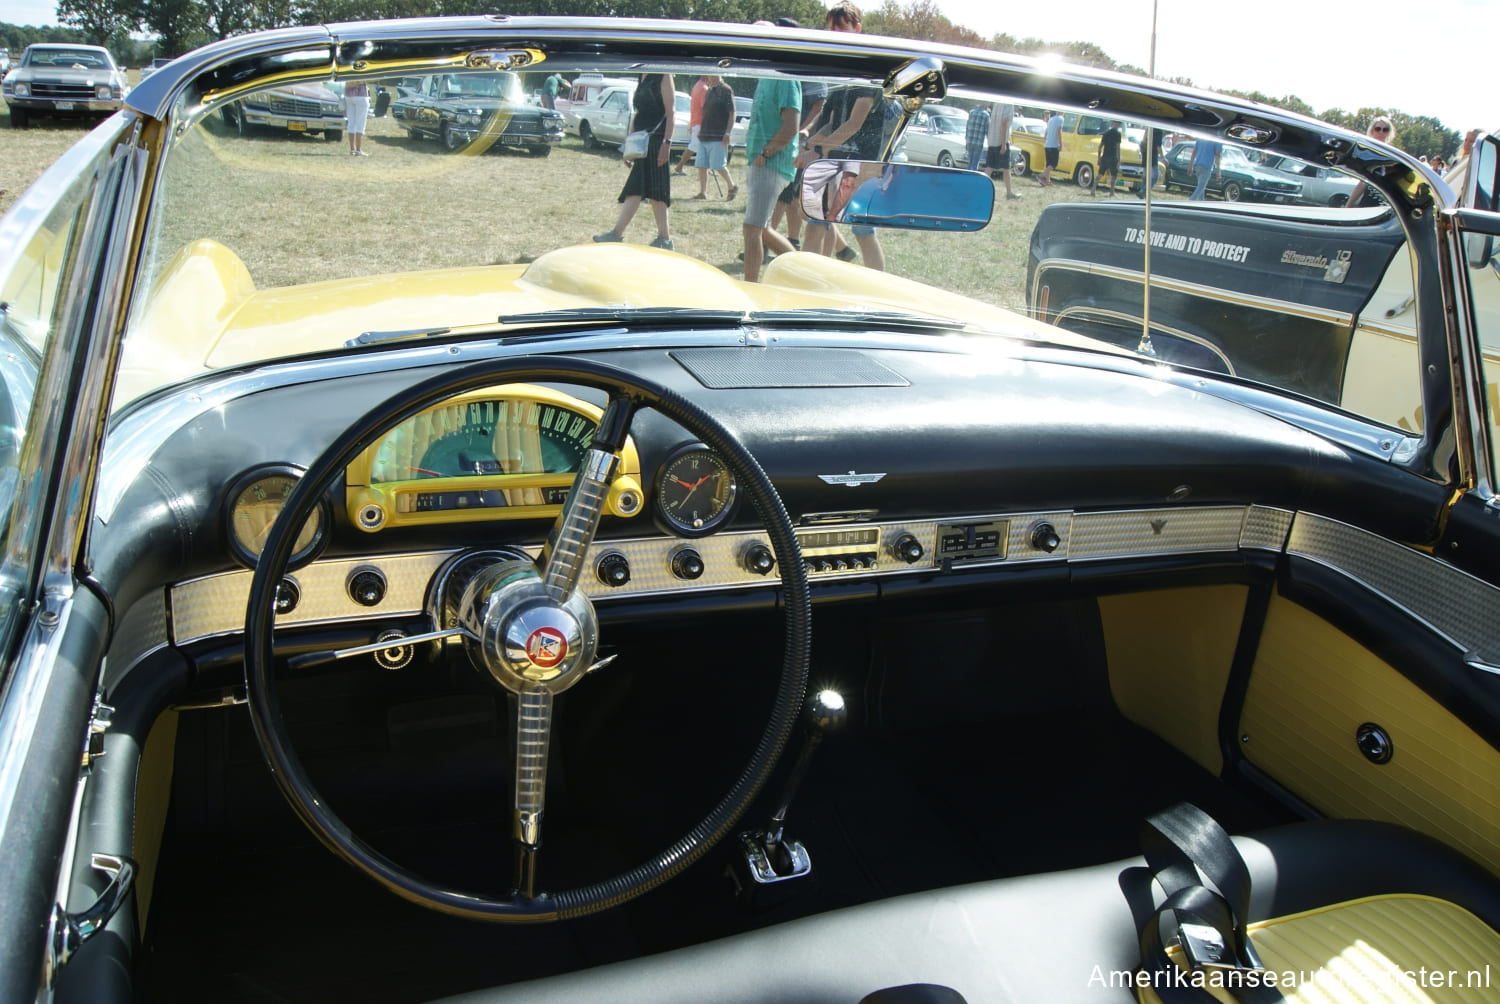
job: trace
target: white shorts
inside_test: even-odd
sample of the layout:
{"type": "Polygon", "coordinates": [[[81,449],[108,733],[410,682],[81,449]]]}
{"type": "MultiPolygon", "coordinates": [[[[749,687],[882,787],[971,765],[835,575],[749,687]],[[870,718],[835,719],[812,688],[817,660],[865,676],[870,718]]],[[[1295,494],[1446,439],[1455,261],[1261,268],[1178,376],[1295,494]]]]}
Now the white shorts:
{"type": "Polygon", "coordinates": [[[700,125],[692,125],[690,131],[690,138],[687,145],[687,150],[695,154],[700,153],[699,133],[700,129],[700,125]]]}
{"type": "Polygon", "coordinates": [[[369,108],[369,98],[365,96],[346,97],[347,131],[351,133],[361,134],[365,132],[369,108]]]}

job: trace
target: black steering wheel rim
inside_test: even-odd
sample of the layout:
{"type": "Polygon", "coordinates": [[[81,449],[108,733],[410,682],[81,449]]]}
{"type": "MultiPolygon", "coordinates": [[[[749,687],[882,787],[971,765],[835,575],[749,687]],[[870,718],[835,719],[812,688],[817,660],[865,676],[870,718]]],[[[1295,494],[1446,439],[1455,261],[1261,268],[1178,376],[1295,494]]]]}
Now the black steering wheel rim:
{"type": "Polygon", "coordinates": [[[244,653],[247,699],[255,734],[279,790],[303,823],[336,855],[401,898],[443,913],[487,922],[528,923],[568,919],[610,908],[660,885],[693,864],[732,829],[763,788],[794,729],[806,689],[811,641],[811,609],[806,575],[791,522],[768,477],[745,447],[711,415],[674,391],[619,368],[588,360],[555,355],[490,360],[440,374],[386,399],[348,427],[309,468],[287,500],[255,567],[247,607],[244,653]],[[754,752],[733,786],[696,827],[655,857],[622,874],[586,886],[526,897],[514,892],[506,896],[488,896],[432,883],[390,860],[359,838],[321,797],[292,748],[280,712],[272,647],[275,595],[303,520],[350,462],[390,427],[449,397],[473,389],[510,382],[559,382],[592,387],[662,413],[685,427],[726,461],[761,519],[779,566],[785,627],[782,669],[770,717],[754,752]]]}

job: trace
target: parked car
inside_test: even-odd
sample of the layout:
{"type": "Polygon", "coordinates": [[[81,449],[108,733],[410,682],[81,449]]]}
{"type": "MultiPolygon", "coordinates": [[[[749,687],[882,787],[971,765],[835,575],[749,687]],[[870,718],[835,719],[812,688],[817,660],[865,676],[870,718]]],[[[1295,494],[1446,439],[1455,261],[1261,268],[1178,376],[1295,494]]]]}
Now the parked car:
{"type": "Polygon", "coordinates": [[[10,50],[5,47],[0,47],[0,77],[11,68],[11,57],[10,50]]]}
{"type": "Polygon", "coordinates": [[[556,103],[556,110],[564,115],[565,132],[572,135],[579,135],[579,121],[576,110],[589,105],[606,87],[633,86],[636,78],[604,76],[596,72],[586,72],[578,75],[571,80],[569,96],[565,97],[559,96],[556,103]]]}
{"type": "Polygon", "coordinates": [[[1307,205],[1339,207],[1345,205],[1356,183],[1354,179],[1333,169],[1310,164],[1288,157],[1275,157],[1261,165],[1267,169],[1292,176],[1301,186],[1297,202],[1307,205]]]}
{"type": "Polygon", "coordinates": [[[143,80],[151,75],[152,73],[171,62],[171,57],[156,57],[148,64],[140,68],[139,75],[139,79],[143,80]]]}
{"type": "Polygon", "coordinates": [[[0,219],[0,1004],[131,1004],[164,1001],[777,1002],[910,1001],[1134,1004],[1208,986],[1225,998],[1492,1000],[1500,922],[1500,527],[1493,414],[1500,141],[1480,136],[1462,194],[1409,156],[1354,132],[1268,106],[1148,78],[921,40],[724,22],[502,15],[306,25],[221,39],[155,72],[0,219]],[[903,129],[945,92],[1075,113],[1128,108],[1143,124],[1349,171],[1390,203],[1356,210],[1163,199],[1049,206],[1031,269],[1033,198],[1000,206],[986,176],[929,165],[823,160],[805,168],[801,204],[813,217],[876,226],[888,271],[796,250],[763,262],[735,207],[674,205],[675,248],[658,247],[650,211],[602,242],[624,168],[564,144],[546,162],[387,148],[367,162],[321,145],[226,140],[220,109],[298,84],[514,73],[516,66],[730,75],[737,90],[793,79],[880,89],[903,129]]]}
{"type": "Polygon", "coordinates": [[[242,137],[261,130],[320,136],[327,141],[338,142],[343,138],[347,117],[342,91],[324,82],[314,81],[296,83],[260,91],[222,106],[220,112],[224,121],[242,137]]]}
{"type": "Polygon", "coordinates": [[[965,166],[967,162],[966,137],[968,114],[958,108],[921,109],[904,133],[904,150],[911,163],[934,164],[946,167],[965,166]]]}
{"type": "Polygon", "coordinates": [[[635,83],[602,88],[585,106],[576,106],[572,110],[577,122],[577,131],[584,147],[588,149],[606,145],[617,145],[622,143],[632,121],[635,83]]]}
{"type": "Polygon", "coordinates": [[[479,141],[494,147],[524,148],[534,156],[549,156],[554,145],[561,142],[564,132],[562,114],[555,110],[526,105],[522,99],[517,76],[510,72],[437,73],[403,80],[389,107],[390,116],[405,129],[412,140],[438,139],[449,152],[464,149],[479,141]]]}
{"type": "MultiPolygon", "coordinates": [[[[592,103],[575,110],[580,138],[586,148],[601,146],[616,146],[622,144],[634,121],[634,108],[633,104],[637,81],[632,80],[624,84],[600,89],[592,103]]],[[[691,94],[677,89],[674,93],[673,123],[669,142],[676,147],[686,146],[691,136],[690,124],[691,94]]]]}
{"type": "MultiPolygon", "coordinates": [[[[1100,116],[1062,112],[1061,146],[1054,176],[1072,179],[1080,187],[1091,187],[1098,161],[1099,138],[1109,127],[1109,119],[1100,116]]],[[[1045,165],[1044,142],[1045,121],[1042,132],[1012,130],[1011,143],[1012,171],[1018,178],[1041,172],[1045,165]]],[[[1143,176],[1141,149],[1122,137],[1118,183],[1137,184],[1143,176]]],[[[1124,127],[1128,133],[1130,124],[1125,122],[1124,127]]]]}
{"type": "MultiPolygon", "coordinates": [[[[1236,147],[1225,147],[1221,153],[1217,169],[1210,178],[1206,192],[1232,202],[1243,200],[1277,203],[1294,203],[1300,200],[1302,182],[1283,172],[1273,170],[1250,159],[1246,152],[1236,147]]],[[[1193,168],[1194,142],[1188,141],[1175,144],[1166,155],[1163,182],[1168,191],[1175,188],[1188,192],[1194,191],[1197,183],[1193,168]]]]}
{"type": "Polygon", "coordinates": [[[107,49],[94,45],[39,43],[25,47],[18,64],[5,73],[0,90],[9,109],[11,123],[14,128],[24,128],[36,117],[74,118],[79,117],[104,117],[119,109],[129,89],[124,72],[118,67],[107,49]]]}

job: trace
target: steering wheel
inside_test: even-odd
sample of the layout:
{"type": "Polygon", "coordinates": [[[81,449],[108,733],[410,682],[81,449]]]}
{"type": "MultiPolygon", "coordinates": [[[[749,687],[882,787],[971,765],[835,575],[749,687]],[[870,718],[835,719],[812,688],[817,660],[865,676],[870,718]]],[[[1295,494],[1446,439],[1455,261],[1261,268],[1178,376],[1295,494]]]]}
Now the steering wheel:
{"type": "Polygon", "coordinates": [[[732,828],[761,791],[796,723],[806,686],[811,638],[808,583],[790,520],[769,479],[746,448],[709,413],[666,387],[609,365],[566,357],[533,357],[487,361],[436,376],[395,395],[357,420],[314,462],[286,501],[255,568],[247,606],[244,656],[248,702],[255,733],[279,789],[303,823],[341,859],[402,898],[446,914],[488,922],[526,923],[562,920],[604,910],[655,888],[696,862],[732,828]],[[460,604],[460,624],[470,656],[517,698],[514,834],[520,850],[514,887],[507,895],[487,895],[435,885],[389,860],[352,832],[315,789],[290,744],[279,704],[272,645],[276,594],[300,526],[354,458],[391,427],[458,393],[508,382],[564,382],[606,391],[609,401],[544,550],[540,570],[530,562],[501,561],[473,576],[460,604]],[[593,608],[577,584],[602,513],[603,502],[634,412],[651,407],[681,425],[725,459],[757,512],[772,544],[783,589],[784,644],[781,674],[771,713],[756,748],[735,783],[699,824],[657,856],[620,875],[576,889],[542,892],[534,888],[546,786],[546,753],[553,720],[552,698],[589,672],[598,638],[593,608]]]}

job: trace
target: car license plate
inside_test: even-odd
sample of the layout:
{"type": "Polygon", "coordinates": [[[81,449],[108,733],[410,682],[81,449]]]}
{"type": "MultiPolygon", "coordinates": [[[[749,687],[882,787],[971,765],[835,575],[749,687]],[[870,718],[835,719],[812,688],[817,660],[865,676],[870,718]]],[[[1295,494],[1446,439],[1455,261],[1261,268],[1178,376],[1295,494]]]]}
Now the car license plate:
{"type": "Polygon", "coordinates": [[[306,131],[307,125],[305,122],[299,121],[289,121],[287,124],[288,129],[292,131],[306,131]]]}
{"type": "Polygon", "coordinates": [[[75,107],[74,102],[68,101],[55,101],[55,109],[61,111],[71,111],[75,107]]]}

